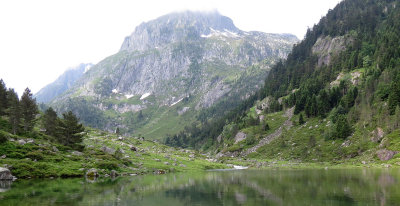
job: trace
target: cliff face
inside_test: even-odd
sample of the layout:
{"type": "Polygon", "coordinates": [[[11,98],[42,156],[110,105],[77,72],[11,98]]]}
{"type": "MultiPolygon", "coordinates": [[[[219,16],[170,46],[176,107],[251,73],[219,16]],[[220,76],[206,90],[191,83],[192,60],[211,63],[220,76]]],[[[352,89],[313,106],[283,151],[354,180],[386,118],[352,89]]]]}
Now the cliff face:
{"type": "MultiPolygon", "coordinates": [[[[74,98],[85,98],[95,108],[120,115],[129,112],[135,112],[153,107],[171,107],[181,102],[191,109],[197,111],[211,106],[225,96],[234,94],[243,99],[263,83],[263,79],[266,77],[269,67],[275,60],[286,57],[292,46],[297,40],[296,36],[285,34],[268,34],[260,32],[244,32],[235,27],[232,20],[215,12],[208,13],[192,12],[170,14],[140,25],[135,30],[130,36],[125,38],[120,51],[116,54],[108,57],[96,65],[81,78],[66,94],[59,97],[54,101],[54,105],[62,105],[68,108],[67,102],[73,101],[74,98]],[[146,101],[150,95],[152,102],[146,101]],[[238,88],[238,83],[245,84],[238,88]],[[136,97],[137,101],[133,101],[136,97]]],[[[130,127],[117,122],[113,117],[106,125],[116,125],[130,127]]],[[[91,121],[81,117],[87,124],[91,121]]],[[[156,115],[153,111],[151,116],[156,115]]]]}

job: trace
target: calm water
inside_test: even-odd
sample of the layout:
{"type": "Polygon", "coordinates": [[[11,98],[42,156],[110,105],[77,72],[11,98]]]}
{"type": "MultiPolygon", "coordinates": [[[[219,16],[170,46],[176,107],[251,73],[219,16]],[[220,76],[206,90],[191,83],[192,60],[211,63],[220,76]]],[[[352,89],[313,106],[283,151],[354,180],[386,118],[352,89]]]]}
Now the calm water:
{"type": "Polygon", "coordinates": [[[327,170],[315,169],[311,170],[264,170],[218,171],[190,174],[173,174],[156,176],[152,175],[120,178],[114,179],[104,179],[93,181],[82,179],[43,180],[21,180],[13,183],[5,182],[0,182],[0,205],[105,205],[202,205],[210,206],[217,205],[315,205],[400,205],[400,169],[331,169],[327,170]]]}

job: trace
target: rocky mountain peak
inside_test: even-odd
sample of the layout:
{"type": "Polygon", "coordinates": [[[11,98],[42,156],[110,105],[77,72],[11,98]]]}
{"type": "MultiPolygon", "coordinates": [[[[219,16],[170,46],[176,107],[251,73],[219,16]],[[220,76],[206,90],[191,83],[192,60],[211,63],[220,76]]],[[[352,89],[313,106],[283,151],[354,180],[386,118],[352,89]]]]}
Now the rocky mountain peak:
{"type": "Polygon", "coordinates": [[[194,11],[186,11],[184,12],[178,12],[165,15],[151,21],[143,23],[136,27],[134,31],[130,36],[126,37],[121,47],[121,50],[136,51],[142,51],[154,48],[161,47],[166,44],[186,40],[195,40],[202,37],[210,35],[217,32],[225,32],[229,34],[236,34],[241,32],[233,23],[231,19],[222,15],[217,11],[204,12],[194,11]]]}

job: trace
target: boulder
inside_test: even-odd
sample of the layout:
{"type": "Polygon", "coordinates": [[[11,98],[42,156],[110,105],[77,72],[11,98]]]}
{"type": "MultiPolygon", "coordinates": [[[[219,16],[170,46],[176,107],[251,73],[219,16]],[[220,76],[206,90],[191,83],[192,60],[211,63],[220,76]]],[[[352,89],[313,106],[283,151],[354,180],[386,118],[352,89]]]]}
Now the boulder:
{"type": "Polygon", "coordinates": [[[217,138],[218,143],[221,143],[222,139],[222,135],[219,135],[217,138]]]}
{"type": "Polygon", "coordinates": [[[78,156],[82,156],[84,154],[81,152],[77,151],[73,151],[71,154],[78,156]]]}
{"type": "Polygon", "coordinates": [[[129,150],[133,151],[137,151],[137,148],[133,146],[129,148],[131,149],[129,150]]]}
{"type": "Polygon", "coordinates": [[[115,177],[119,175],[118,174],[115,170],[112,170],[110,174],[111,177],[115,177]]]}
{"type": "Polygon", "coordinates": [[[97,169],[93,168],[89,169],[86,173],[86,176],[89,177],[99,177],[99,175],[97,169]]]}
{"type": "Polygon", "coordinates": [[[58,152],[60,151],[56,148],[58,147],[53,146],[52,149],[54,152],[58,152]]]}
{"type": "Polygon", "coordinates": [[[378,157],[381,161],[386,161],[392,159],[394,155],[395,155],[399,152],[395,151],[391,151],[386,149],[380,149],[382,150],[378,150],[376,153],[378,157]]]}
{"type": "Polygon", "coordinates": [[[245,139],[246,139],[247,135],[246,134],[242,132],[238,132],[235,137],[235,144],[245,139]]]}
{"type": "Polygon", "coordinates": [[[6,168],[0,167],[0,180],[13,180],[13,176],[10,171],[10,170],[6,168]]]}
{"type": "Polygon", "coordinates": [[[26,143],[26,141],[22,139],[21,139],[16,142],[21,145],[27,144],[26,143]]]}
{"type": "Polygon", "coordinates": [[[104,152],[112,155],[115,153],[115,150],[111,148],[104,146],[100,149],[104,152]]]}
{"type": "Polygon", "coordinates": [[[372,132],[372,137],[370,139],[371,141],[376,142],[380,142],[383,138],[385,134],[382,128],[378,127],[377,129],[372,132]]]}

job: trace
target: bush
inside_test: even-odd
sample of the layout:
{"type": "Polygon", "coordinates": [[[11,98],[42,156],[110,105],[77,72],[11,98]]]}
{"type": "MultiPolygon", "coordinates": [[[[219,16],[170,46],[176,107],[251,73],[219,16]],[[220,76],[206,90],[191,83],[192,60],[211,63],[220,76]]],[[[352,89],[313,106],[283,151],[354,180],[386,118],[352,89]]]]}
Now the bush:
{"type": "Polygon", "coordinates": [[[1,131],[0,132],[0,144],[2,144],[8,141],[8,135],[4,133],[1,131]]]}
{"type": "Polygon", "coordinates": [[[103,162],[99,162],[96,164],[97,168],[110,170],[114,170],[118,169],[118,164],[114,162],[108,161],[101,161],[103,162]]]}
{"type": "Polygon", "coordinates": [[[38,151],[34,151],[27,153],[26,156],[27,157],[33,160],[35,160],[35,159],[39,161],[44,159],[43,154],[42,152],[38,151]]]}

